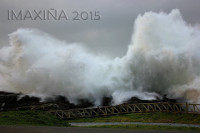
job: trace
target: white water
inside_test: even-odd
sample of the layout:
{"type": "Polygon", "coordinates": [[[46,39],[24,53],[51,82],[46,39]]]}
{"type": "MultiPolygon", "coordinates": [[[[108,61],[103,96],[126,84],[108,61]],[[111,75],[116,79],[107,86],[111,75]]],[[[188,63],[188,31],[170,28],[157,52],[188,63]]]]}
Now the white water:
{"type": "Polygon", "coordinates": [[[121,58],[110,59],[106,57],[95,55],[83,47],[79,44],[71,44],[57,39],[47,34],[37,30],[31,29],[19,29],[15,32],[9,35],[10,41],[10,45],[0,49],[0,90],[16,92],[21,92],[26,94],[39,96],[43,98],[56,95],[64,95],[72,102],[76,103],[78,99],[86,99],[98,106],[101,102],[102,97],[107,96],[113,96],[113,104],[119,104],[131,97],[135,96],[141,99],[154,99],[159,96],[165,94],[173,98],[182,98],[194,103],[200,103],[200,33],[198,29],[187,24],[182,18],[179,10],[173,10],[168,14],[161,12],[160,13],[148,12],[143,15],[139,15],[135,21],[133,36],[126,55],[121,58]]]}

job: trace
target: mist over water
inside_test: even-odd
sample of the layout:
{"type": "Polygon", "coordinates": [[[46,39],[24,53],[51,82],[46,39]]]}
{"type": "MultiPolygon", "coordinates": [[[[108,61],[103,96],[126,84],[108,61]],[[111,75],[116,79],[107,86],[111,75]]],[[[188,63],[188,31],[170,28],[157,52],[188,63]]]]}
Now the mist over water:
{"type": "Polygon", "coordinates": [[[73,44],[61,41],[47,34],[35,29],[19,29],[15,32],[9,34],[10,41],[10,45],[0,49],[0,90],[4,91],[19,92],[30,95],[39,96],[43,98],[58,95],[66,96],[72,103],[77,103],[79,99],[87,99],[96,105],[100,105],[101,101],[104,96],[113,96],[113,104],[118,104],[134,96],[143,99],[151,100],[166,94],[172,98],[180,98],[193,103],[200,103],[200,30],[186,23],[183,19],[178,9],[172,11],[168,14],[163,12],[158,13],[150,12],[138,16],[134,24],[134,29],[131,41],[126,55],[121,58],[110,59],[105,56],[96,55],[91,52],[80,44],[73,43],[73,44]]]}

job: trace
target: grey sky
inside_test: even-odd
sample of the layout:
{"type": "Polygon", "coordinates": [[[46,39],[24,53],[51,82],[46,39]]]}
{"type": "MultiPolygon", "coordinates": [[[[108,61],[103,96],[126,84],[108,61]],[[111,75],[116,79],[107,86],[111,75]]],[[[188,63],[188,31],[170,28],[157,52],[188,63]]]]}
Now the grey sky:
{"type": "Polygon", "coordinates": [[[134,21],[138,14],[142,14],[148,11],[161,11],[170,12],[172,9],[177,8],[181,11],[183,18],[189,23],[193,25],[200,23],[200,0],[42,0],[44,1],[38,0],[0,0],[0,46],[8,45],[8,34],[11,33],[19,28],[36,28],[48,33],[54,36],[59,39],[64,40],[68,42],[77,42],[82,43],[93,51],[98,54],[105,54],[113,57],[117,56],[121,57],[126,53],[128,45],[130,41],[133,29],[133,25],[134,21]],[[28,10],[26,9],[35,10],[48,10],[51,8],[58,10],[64,10],[68,13],[71,13],[73,11],[99,11],[101,15],[101,19],[98,21],[93,21],[89,20],[85,21],[64,21],[66,20],[58,21],[51,20],[47,21],[38,20],[34,21],[30,20],[21,21],[23,20],[14,21],[8,20],[7,10],[28,10]]]}

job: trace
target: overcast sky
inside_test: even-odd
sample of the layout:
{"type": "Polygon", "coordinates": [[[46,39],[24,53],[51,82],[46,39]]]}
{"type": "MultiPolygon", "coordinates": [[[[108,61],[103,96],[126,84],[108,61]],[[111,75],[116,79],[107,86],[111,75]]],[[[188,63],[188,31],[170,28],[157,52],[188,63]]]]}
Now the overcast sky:
{"type": "Polygon", "coordinates": [[[64,40],[68,42],[75,42],[82,43],[97,54],[105,54],[113,57],[118,56],[120,57],[126,54],[128,44],[130,41],[133,29],[133,24],[138,14],[142,14],[148,11],[155,11],[157,12],[162,11],[169,12],[173,9],[178,8],[182,14],[183,18],[189,23],[193,25],[200,23],[200,0],[29,0],[0,0],[0,46],[8,45],[8,34],[13,32],[20,28],[36,28],[48,33],[54,36],[59,39],[64,40]],[[101,19],[96,21],[87,20],[85,21],[74,21],[58,20],[60,21],[52,20],[47,21],[37,20],[8,20],[8,10],[14,10],[16,11],[21,10],[25,11],[29,9],[30,10],[48,10],[51,8],[58,10],[65,10],[68,15],[72,15],[72,11],[88,11],[99,11],[101,15],[101,19]]]}

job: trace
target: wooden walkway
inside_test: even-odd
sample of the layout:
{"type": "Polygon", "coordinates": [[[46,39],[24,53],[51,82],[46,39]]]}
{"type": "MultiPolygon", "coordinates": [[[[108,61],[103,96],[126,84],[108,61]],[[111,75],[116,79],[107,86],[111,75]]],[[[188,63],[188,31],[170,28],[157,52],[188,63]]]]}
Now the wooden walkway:
{"type": "Polygon", "coordinates": [[[105,106],[93,108],[83,108],[79,109],[63,110],[56,110],[48,111],[52,113],[53,113],[61,119],[68,119],[83,118],[94,117],[105,116],[122,114],[135,113],[155,112],[166,112],[183,113],[187,113],[200,114],[200,104],[196,104],[180,103],[168,103],[163,102],[161,103],[147,103],[129,104],[124,104],[113,106],[105,106]]]}

